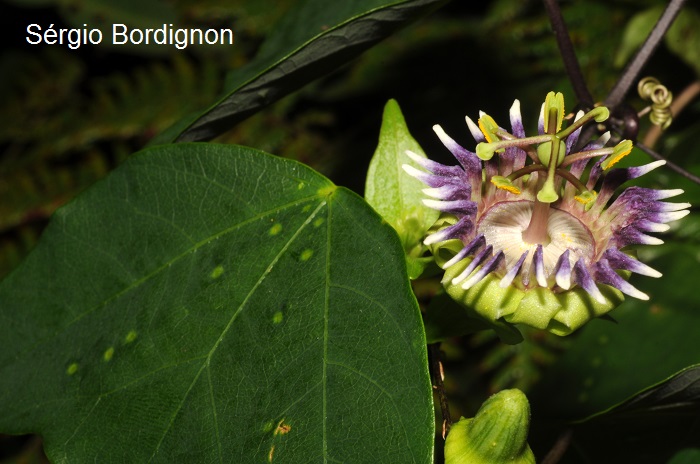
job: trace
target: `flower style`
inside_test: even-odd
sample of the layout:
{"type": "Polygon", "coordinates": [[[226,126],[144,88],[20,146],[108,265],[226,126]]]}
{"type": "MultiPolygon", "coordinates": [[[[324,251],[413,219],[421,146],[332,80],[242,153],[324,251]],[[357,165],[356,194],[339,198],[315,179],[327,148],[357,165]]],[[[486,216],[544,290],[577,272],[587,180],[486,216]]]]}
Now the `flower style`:
{"type": "Polygon", "coordinates": [[[658,278],[660,273],[635,259],[628,250],[629,246],[661,244],[661,240],[647,234],[669,230],[667,223],[687,215],[689,203],[668,203],[661,200],[681,194],[682,190],[657,190],[631,186],[614,198],[615,191],[625,183],[666,163],[659,161],[638,167],[612,168],[632,150],[632,141],[624,140],[612,147],[605,147],[610,138],[609,132],[572,154],[585,123],[606,121],[610,112],[604,107],[597,107],[587,113],[579,112],[573,122],[563,129],[564,103],[562,94],[550,92],[542,106],[539,121],[539,135],[526,138],[518,100],[510,109],[511,133],[504,130],[487,114],[481,113],[477,124],[467,117],[466,122],[477,144],[475,152],[468,151],[447,135],[438,124],[433,130],[459,162],[459,166],[446,166],[408,152],[408,156],[426,171],[404,164],[406,172],[425,183],[426,205],[443,213],[424,243],[431,247],[438,263],[446,270],[443,283],[450,296],[464,304],[471,313],[489,321],[504,339],[517,340],[519,334],[513,324],[522,323],[561,335],[570,333],[592,318],[604,315],[624,300],[622,294],[645,300],[649,297],[626,281],[631,272],[658,278]]]}

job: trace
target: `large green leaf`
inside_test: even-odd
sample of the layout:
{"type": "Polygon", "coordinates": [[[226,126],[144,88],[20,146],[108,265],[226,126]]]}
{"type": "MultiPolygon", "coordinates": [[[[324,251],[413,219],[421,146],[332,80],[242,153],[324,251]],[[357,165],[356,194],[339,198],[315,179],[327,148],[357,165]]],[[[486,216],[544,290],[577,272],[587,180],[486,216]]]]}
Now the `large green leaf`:
{"type": "Polygon", "coordinates": [[[659,463],[668,461],[681,448],[700,445],[700,367],[696,365],[683,370],[670,378],[641,392],[624,402],[592,417],[575,427],[573,436],[576,446],[589,462],[604,463],[612,463],[633,461],[637,463],[659,463]]]}
{"type": "Polygon", "coordinates": [[[0,431],[14,433],[38,432],[44,436],[47,453],[56,462],[411,462],[430,463],[434,427],[431,391],[420,314],[407,279],[403,251],[394,231],[360,198],[300,164],[241,147],[185,144],[146,149],[56,213],[35,251],[0,286],[0,431]]]}
{"type": "Polygon", "coordinates": [[[426,14],[448,0],[355,0],[330,3],[326,0],[306,0],[284,17],[265,42],[255,59],[243,68],[234,71],[228,76],[224,91],[217,102],[202,112],[181,121],[158,138],[158,142],[175,141],[198,141],[211,139],[263,107],[344,64],[409,22],[426,14]]]}
{"type": "Polygon", "coordinates": [[[593,420],[604,415],[615,418],[625,417],[638,418],[645,415],[653,415],[661,412],[665,415],[675,414],[680,416],[687,415],[696,416],[700,408],[700,365],[695,365],[683,370],[666,380],[643,391],[624,402],[608,410],[595,415],[587,420],[593,420]]]}
{"type": "Polygon", "coordinates": [[[425,185],[407,173],[401,166],[416,164],[405,154],[408,150],[425,158],[425,153],[409,132],[399,106],[395,100],[391,100],[385,105],[378,146],[370,163],[366,180],[365,199],[390,224],[396,229],[406,252],[410,278],[418,278],[432,258],[421,258],[427,248],[422,243],[425,234],[439,217],[439,212],[424,205],[422,201],[425,196],[422,191],[425,185]]]}

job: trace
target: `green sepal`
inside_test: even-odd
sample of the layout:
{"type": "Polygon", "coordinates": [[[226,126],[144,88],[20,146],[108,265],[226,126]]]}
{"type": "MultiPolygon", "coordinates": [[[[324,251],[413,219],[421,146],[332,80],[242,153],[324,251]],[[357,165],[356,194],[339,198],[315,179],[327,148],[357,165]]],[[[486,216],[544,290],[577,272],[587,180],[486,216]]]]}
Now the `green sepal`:
{"type": "MultiPolygon", "coordinates": [[[[489,322],[503,342],[511,344],[519,343],[523,338],[515,324],[523,324],[561,336],[569,335],[592,319],[606,314],[624,301],[624,296],[620,291],[610,286],[600,285],[599,289],[605,299],[605,303],[599,303],[582,288],[577,286],[565,291],[555,292],[545,287],[536,287],[525,290],[513,284],[504,288],[500,286],[501,277],[492,272],[466,291],[458,284],[452,284],[452,280],[466,268],[472,259],[466,258],[447,269],[443,278],[443,285],[450,296],[465,307],[473,315],[477,314],[489,322]]],[[[434,246],[433,253],[448,253],[444,250],[437,250],[434,246]]],[[[452,251],[456,248],[455,244],[451,244],[452,251]]]]}
{"type": "Polygon", "coordinates": [[[445,464],[491,464],[495,463],[512,464],[534,464],[536,461],[533,453],[527,442],[530,419],[530,407],[526,396],[518,389],[500,391],[485,401],[474,418],[468,419],[462,418],[452,426],[445,442],[445,464]]]}

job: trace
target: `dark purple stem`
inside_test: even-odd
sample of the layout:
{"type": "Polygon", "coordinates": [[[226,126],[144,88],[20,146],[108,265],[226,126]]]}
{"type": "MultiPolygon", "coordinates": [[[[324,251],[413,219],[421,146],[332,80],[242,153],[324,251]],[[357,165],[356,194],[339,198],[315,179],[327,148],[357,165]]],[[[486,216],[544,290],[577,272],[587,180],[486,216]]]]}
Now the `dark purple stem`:
{"type": "Polygon", "coordinates": [[[630,88],[636,81],[641,70],[657,47],[685,2],[685,0],[671,0],[644,43],[631,62],[627,66],[622,75],[605,100],[604,104],[613,111],[623,100],[630,88]]]}
{"type": "Polygon", "coordinates": [[[442,365],[440,359],[440,343],[434,343],[428,345],[429,368],[432,379],[433,388],[436,392],[439,400],[443,420],[442,423],[442,437],[445,438],[450,429],[452,422],[449,410],[449,406],[444,386],[442,365]]]}
{"type": "Polygon", "coordinates": [[[669,161],[657,152],[641,143],[637,142],[636,146],[645,152],[651,157],[657,160],[662,160],[666,161],[666,166],[679,174],[695,183],[700,184],[700,177],[697,176],[689,172],[677,165],[669,161]]]}
{"type": "Polygon", "coordinates": [[[544,0],[544,4],[546,9],[553,29],[566,71],[568,75],[579,103],[588,108],[593,107],[593,99],[587,87],[578,61],[565,23],[560,9],[556,0],[544,0]]]}

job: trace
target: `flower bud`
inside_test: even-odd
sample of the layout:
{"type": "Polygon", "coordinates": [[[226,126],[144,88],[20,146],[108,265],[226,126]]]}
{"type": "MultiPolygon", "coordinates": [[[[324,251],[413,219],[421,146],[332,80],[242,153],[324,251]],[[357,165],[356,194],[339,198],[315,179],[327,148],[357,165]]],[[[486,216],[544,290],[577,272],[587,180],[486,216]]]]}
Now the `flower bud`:
{"type": "Polygon", "coordinates": [[[530,418],[530,407],[526,396],[518,389],[502,390],[484,402],[474,418],[469,419],[463,418],[452,426],[445,442],[445,464],[524,464],[535,463],[535,457],[527,442],[530,418]]]}

